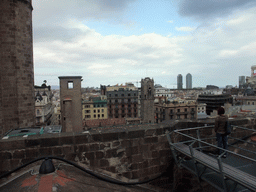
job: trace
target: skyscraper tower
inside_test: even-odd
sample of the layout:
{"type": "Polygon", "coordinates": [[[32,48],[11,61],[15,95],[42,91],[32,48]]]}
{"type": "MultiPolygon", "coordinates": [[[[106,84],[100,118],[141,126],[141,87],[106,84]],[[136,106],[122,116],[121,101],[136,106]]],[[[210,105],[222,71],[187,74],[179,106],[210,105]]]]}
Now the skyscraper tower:
{"type": "Polygon", "coordinates": [[[192,76],[189,72],[186,76],[186,89],[192,89],[192,76]]]}
{"type": "Polygon", "coordinates": [[[141,114],[142,122],[145,123],[154,123],[154,95],[155,91],[154,86],[154,80],[149,78],[150,77],[146,77],[146,78],[141,80],[141,114]]]}
{"type": "Polygon", "coordinates": [[[244,88],[246,83],[246,81],[245,78],[246,80],[245,76],[239,76],[239,88],[244,88]]]}
{"type": "Polygon", "coordinates": [[[177,89],[183,89],[183,85],[182,76],[180,73],[177,77],[177,89]]]}
{"type": "Polygon", "coordinates": [[[32,9],[31,0],[0,0],[0,32],[1,36],[0,41],[0,51],[1,55],[0,60],[0,64],[1,68],[0,73],[0,136],[4,133],[13,128],[21,128],[33,126],[35,122],[35,113],[34,90],[34,80],[33,57],[32,34],[32,9]]]}

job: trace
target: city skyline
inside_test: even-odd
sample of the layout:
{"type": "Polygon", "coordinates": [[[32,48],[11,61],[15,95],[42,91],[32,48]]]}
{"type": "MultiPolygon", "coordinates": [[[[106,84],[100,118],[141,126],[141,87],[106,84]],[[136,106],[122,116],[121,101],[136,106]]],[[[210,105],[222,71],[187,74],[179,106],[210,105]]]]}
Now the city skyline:
{"type": "Polygon", "coordinates": [[[33,2],[34,67],[35,73],[35,85],[41,85],[44,79],[51,85],[59,85],[58,76],[79,75],[84,76],[82,86],[98,87],[102,84],[113,85],[119,83],[131,82],[135,83],[146,77],[154,78],[155,83],[167,87],[173,88],[178,74],[182,71],[183,75],[189,73],[193,74],[193,87],[204,87],[209,84],[221,87],[228,85],[238,86],[238,76],[250,76],[250,67],[255,64],[256,37],[254,21],[256,16],[256,2],[251,0],[243,1],[196,1],[181,0],[177,2],[155,1],[146,2],[133,0],[129,1],[94,1],[89,2],[79,1],[62,3],[58,0],[51,2],[42,0],[33,2]]]}

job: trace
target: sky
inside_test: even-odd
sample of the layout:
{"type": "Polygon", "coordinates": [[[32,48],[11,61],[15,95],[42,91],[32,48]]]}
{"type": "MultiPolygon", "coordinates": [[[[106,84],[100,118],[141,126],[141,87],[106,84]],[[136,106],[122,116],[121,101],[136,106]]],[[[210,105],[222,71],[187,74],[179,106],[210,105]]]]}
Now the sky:
{"type": "Polygon", "coordinates": [[[164,87],[177,88],[177,74],[183,74],[183,87],[185,87],[187,73],[192,74],[193,87],[204,87],[208,85],[215,85],[221,87],[228,85],[238,86],[238,76],[251,76],[251,66],[256,64],[256,0],[176,0],[172,1],[166,0],[72,0],[33,0],[33,37],[35,84],[40,86],[46,79],[48,85],[59,85],[58,76],[83,76],[82,87],[100,87],[100,85],[107,85],[124,84],[129,81],[139,86],[142,78],[149,77],[154,79],[155,84],[160,84],[164,87]]]}

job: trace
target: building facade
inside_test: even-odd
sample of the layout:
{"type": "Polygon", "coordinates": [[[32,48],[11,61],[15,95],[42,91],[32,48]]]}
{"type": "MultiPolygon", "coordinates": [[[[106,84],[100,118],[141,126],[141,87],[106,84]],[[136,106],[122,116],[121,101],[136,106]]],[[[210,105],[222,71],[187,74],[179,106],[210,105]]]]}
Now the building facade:
{"type": "Polygon", "coordinates": [[[59,77],[60,83],[60,95],[61,115],[61,119],[62,131],[65,132],[79,132],[83,130],[82,117],[82,102],[81,89],[81,85],[82,77],[80,76],[61,76],[59,77]]]}
{"type": "Polygon", "coordinates": [[[182,76],[180,73],[177,77],[177,89],[183,89],[183,81],[182,76]]]}
{"type": "Polygon", "coordinates": [[[191,120],[196,120],[197,118],[197,105],[196,101],[192,102],[183,102],[185,103],[173,102],[165,103],[160,102],[155,104],[155,122],[158,123],[159,123],[166,120],[182,120],[186,119],[191,120]]]}
{"type": "Polygon", "coordinates": [[[205,103],[206,105],[206,114],[209,115],[214,111],[212,110],[217,110],[219,107],[224,106],[225,103],[228,103],[233,104],[233,97],[227,94],[213,95],[203,94],[205,95],[199,95],[197,100],[199,104],[200,103],[205,103]]]}
{"type": "Polygon", "coordinates": [[[192,89],[192,76],[189,72],[186,76],[186,89],[192,89]]]}
{"type": "Polygon", "coordinates": [[[146,78],[141,80],[141,99],[140,97],[141,103],[141,115],[142,123],[154,123],[154,103],[155,95],[154,80],[149,78],[150,77],[146,77],[146,78]]]}
{"type": "Polygon", "coordinates": [[[32,127],[35,123],[34,83],[33,53],[32,34],[32,7],[31,0],[14,1],[8,0],[0,0],[0,12],[1,24],[0,31],[1,35],[0,42],[1,43],[0,50],[1,54],[0,63],[1,68],[0,73],[0,135],[1,135],[11,129],[17,128],[32,127]]]}
{"type": "Polygon", "coordinates": [[[107,99],[108,113],[108,117],[111,118],[137,118],[138,116],[138,90],[134,90],[126,88],[127,89],[121,88],[118,89],[120,90],[111,91],[107,91],[107,99]]]}
{"type": "Polygon", "coordinates": [[[35,94],[35,106],[36,124],[37,126],[48,125],[54,125],[56,120],[54,113],[54,107],[52,104],[52,96],[51,88],[50,86],[46,86],[46,84],[42,84],[42,86],[34,86],[35,94]]]}
{"type": "Polygon", "coordinates": [[[108,117],[108,111],[107,104],[107,100],[103,100],[99,97],[94,97],[96,98],[92,98],[88,101],[89,100],[83,100],[82,103],[82,116],[84,120],[90,120],[103,119],[107,119],[108,117]]]}

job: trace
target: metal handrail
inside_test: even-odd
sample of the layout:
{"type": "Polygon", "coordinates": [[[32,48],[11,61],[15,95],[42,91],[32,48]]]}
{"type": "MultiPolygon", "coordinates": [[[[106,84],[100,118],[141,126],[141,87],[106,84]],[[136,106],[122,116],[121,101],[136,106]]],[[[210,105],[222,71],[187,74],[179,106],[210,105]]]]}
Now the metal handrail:
{"type": "MultiPolygon", "coordinates": [[[[228,150],[218,147],[215,145],[202,141],[202,139],[198,139],[196,138],[180,132],[190,130],[195,130],[201,128],[199,129],[208,128],[211,126],[206,126],[208,127],[199,127],[195,128],[187,129],[174,130],[173,132],[179,134],[183,136],[191,139],[200,143],[202,143],[206,145],[210,146],[214,148],[219,149],[221,150],[240,157],[251,161],[256,162],[256,160],[245,156],[244,155],[238,154],[229,150],[228,150]]],[[[246,128],[246,129],[254,131],[256,131],[251,129],[246,128]]],[[[241,127],[236,127],[239,128],[241,127]]],[[[212,125],[211,127],[213,127],[212,125]]]]}

